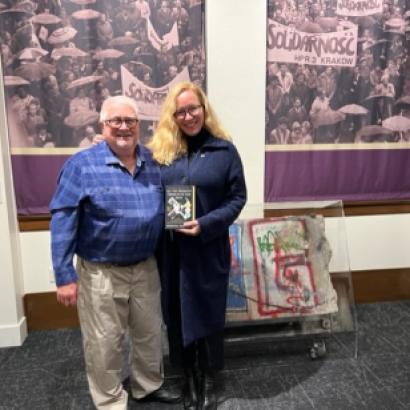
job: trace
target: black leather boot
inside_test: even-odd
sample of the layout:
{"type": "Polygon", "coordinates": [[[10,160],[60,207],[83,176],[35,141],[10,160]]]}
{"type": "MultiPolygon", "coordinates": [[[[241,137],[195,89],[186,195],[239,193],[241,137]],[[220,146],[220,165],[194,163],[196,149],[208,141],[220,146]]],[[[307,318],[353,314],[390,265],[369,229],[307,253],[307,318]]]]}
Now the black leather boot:
{"type": "Polygon", "coordinates": [[[217,408],[216,380],[214,373],[204,372],[201,380],[200,399],[199,410],[216,410],[217,408]]]}
{"type": "Polygon", "coordinates": [[[184,396],[183,401],[185,410],[197,410],[198,404],[198,386],[199,386],[197,373],[195,369],[185,369],[185,379],[184,396]]]}

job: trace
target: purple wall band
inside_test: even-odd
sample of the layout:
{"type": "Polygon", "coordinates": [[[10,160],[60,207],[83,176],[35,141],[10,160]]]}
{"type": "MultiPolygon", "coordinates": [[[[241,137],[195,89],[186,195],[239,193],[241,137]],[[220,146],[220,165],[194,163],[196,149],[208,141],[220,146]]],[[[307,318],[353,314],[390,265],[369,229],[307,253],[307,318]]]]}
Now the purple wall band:
{"type": "Polygon", "coordinates": [[[18,215],[49,214],[48,205],[55,190],[58,175],[62,166],[69,156],[65,155],[12,155],[12,162],[14,185],[18,215]]]}
{"type": "Polygon", "coordinates": [[[265,202],[308,200],[324,200],[331,199],[354,200],[374,200],[403,199],[410,198],[410,149],[384,150],[374,150],[296,151],[265,152],[265,202]]]}

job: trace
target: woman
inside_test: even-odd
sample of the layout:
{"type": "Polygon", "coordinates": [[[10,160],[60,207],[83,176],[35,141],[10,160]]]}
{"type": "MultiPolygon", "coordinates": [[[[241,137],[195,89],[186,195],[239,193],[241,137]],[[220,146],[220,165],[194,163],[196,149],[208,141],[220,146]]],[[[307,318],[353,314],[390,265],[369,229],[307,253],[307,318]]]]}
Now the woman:
{"type": "Polygon", "coordinates": [[[196,84],[185,82],[176,85],[169,93],[164,103],[160,120],[149,146],[155,159],[161,166],[163,185],[196,185],[196,220],[185,222],[182,229],[165,232],[158,259],[162,281],[164,319],[168,327],[171,362],[183,366],[186,377],[184,400],[184,409],[215,409],[217,405],[215,390],[215,373],[223,367],[223,337],[228,279],[230,267],[230,248],[228,228],[238,216],[246,201],[246,189],[241,161],[236,149],[219,123],[203,91],[196,84]]]}
{"type": "Polygon", "coordinates": [[[36,137],[38,129],[36,128],[41,124],[45,124],[46,122],[45,117],[42,112],[40,108],[40,103],[38,99],[34,98],[29,104],[27,108],[27,114],[23,122],[23,124],[27,132],[29,142],[30,146],[36,146],[36,137]]]}

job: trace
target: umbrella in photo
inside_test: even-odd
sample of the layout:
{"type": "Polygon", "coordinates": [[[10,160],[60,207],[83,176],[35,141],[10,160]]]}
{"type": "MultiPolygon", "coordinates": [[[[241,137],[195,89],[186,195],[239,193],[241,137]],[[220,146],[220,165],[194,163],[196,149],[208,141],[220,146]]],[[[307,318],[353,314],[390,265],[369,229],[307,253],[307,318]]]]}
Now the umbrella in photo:
{"type": "Polygon", "coordinates": [[[410,130],[410,119],[406,117],[398,115],[396,115],[388,118],[382,121],[382,126],[392,131],[399,132],[404,132],[410,130]]]}
{"type": "Polygon", "coordinates": [[[72,17],[78,20],[89,20],[96,19],[100,17],[100,13],[98,11],[91,9],[81,9],[83,10],[79,10],[72,13],[72,17]]]}
{"type": "Polygon", "coordinates": [[[134,37],[127,35],[123,36],[117,37],[108,42],[109,47],[114,47],[112,48],[124,46],[133,45],[137,44],[138,42],[134,37]]]}
{"type": "Polygon", "coordinates": [[[356,21],[358,25],[362,27],[363,28],[372,28],[376,24],[376,20],[371,16],[360,16],[362,17],[358,17],[356,21]]]}
{"type": "Polygon", "coordinates": [[[16,8],[12,8],[8,9],[2,10],[0,12],[0,17],[3,16],[9,16],[15,19],[20,18],[29,18],[33,16],[33,12],[28,11],[24,9],[16,8]]]}
{"type": "Polygon", "coordinates": [[[14,8],[17,9],[27,11],[33,13],[34,13],[35,9],[37,6],[33,1],[29,0],[25,1],[19,1],[15,2],[14,8]]]}
{"type": "Polygon", "coordinates": [[[383,45],[389,41],[386,39],[381,39],[376,41],[375,41],[372,43],[363,47],[363,49],[370,49],[379,46],[383,45]]]}
{"type": "Polygon", "coordinates": [[[104,78],[103,76],[99,76],[91,75],[92,76],[88,76],[80,78],[75,80],[70,84],[68,85],[66,89],[68,90],[76,88],[95,83],[95,82],[100,81],[104,78]]]}
{"type": "Polygon", "coordinates": [[[356,26],[356,24],[349,20],[340,20],[338,23],[339,26],[344,28],[346,29],[355,28],[356,26]]]}
{"type": "Polygon", "coordinates": [[[7,86],[15,86],[28,85],[30,84],[29,81],[28,81],[21,77],[17,76],[4,76],[4,85],[7,86]]]}
{"type": "Polygon", "coordinates": [[[365,137],[384,136],[388,136],[392,135],[392,131],[391,130],[379,125],[367,125],[360,129],[357,134],[358,137],[365,137]]]}
{"type": "Polygon", "coordinates": [[[152,67],[151,67],[147,65],[142,62],[136,61],[130,61],[129,64],[134,65],[138,73],[138,75],[143,75],[147,73],[150,73],[152,76],[153,71],[152,67]]]}
{"type": "Polygon", "coordinates": [[[72,128],[80,128],[97,122],[99,118],[99,114],[95,111],[75,111],[77,112],[71,114],[64,119],[64,124],[72,128]]]}
{"type": "Polygon", "coordinates": [[[340,108],[338,111],[344,114],[353,115],[364,115],[368,113],[368,109],[360,105],[356,104],[349,104],[340,108]]]}
{"type": "Polygon", "coordinates": [[[357,132],[356,137],[356,142],[374,142],[390,140],[393,137],[394,133],[390,130],[379,125],[367,125],[362,128],[357,132]]]}
{"type": "Polygon", "coordinates": [[[155,55],[151,52],[142,52],[138,53],[138,60],[139,60],[148,66],[153,67],[156,65],[156,59],[155,55]]]}
{"type": "Polygon", "coordinates": [[[21,60],[35,60],[44,56],[48,54],[48,51],[44,49],[40,48],[36,48],[30,47],[31,48],[26,48],[22,50],[22,51],[18,53],[18,58],[21,60]]]}
{"type": "Polygon", "coordinates": [[[300,25],[298,29],[301,31],[309,33],[322,33],[323,31],[322,27],[317,23],[316,22],[308,21],[309,22],[304,22],[300,25]]]}
{"type": "Polygon", "coordinates": [[[93,57],[93,58],[98,60],[111,59],[116,59],[123,56],[124,54],[125,53],[119,50],[110,48],[111,49],[100,50],[96,52],[95,53],[93,57]]]}
{"type": "Polygon", "coordinates": [[[410,96],[406,95],[407,96],[404,96],[398,99],[395,103],[395,105],[410,105],[410,96]]]}
{"type": "Polygon", "coordinates": [[[400,28],[404,26],[405,24],[405,20],[401,18],[391,18],[385,22],[385,25],[392,28],[400,28]]]}
{"type": "Polygon", "coordinates": [[[61,18],[55,15],[48,13],[41,13],[32,17],[31,20],[34,23],[44,25],[48,25],[57,24],[61,22],[61,18]]]}
{"type": "Polygon", "coordinates": [[[334,31],[338,25],[339,23],[338,18],[334,17],[317,17],[315,21],[315,22],[319,24],[322,29],[334,31]]]}
{"type": "Polygon", "coordinates": [[[27,22],[17,28],[13,34],[13,38],[15,38],[23,36],[31,36],[34,31],[33,24],[32,26],[31,22],[27,22]]]}
{"type": "Polygon", "coordinates": [[[379,99],[388,99],[392,100],[394,99],[393,96],[389,95],[381,94],[372,94],[365,98],[365,101],[371,102],[371,101],[379,99]]]}
{"type": "Polygon", "coordinates": [[[52,59],[57,60],[61,58],[62,57],[72,57],[70,58],[84,57],[88,55],[88,53],[78,48],[74,47],[62,47],[60,48],[56,48],[52,51],[51,56],[52,59]]]}
{"type": "Polygon", "coordinates": [[[15,74],[29,81],[39,81],[44,78],[48,78],[50,75],[55,74],[55,68],[53,65],[41,62],[32,62],[28,63],[23,64],[15,70],[15,74]]]}
{"type": "Polygon", "coordinates": [[[388,37],[400,36],[404,36],[405,34],[404,29],[404,25],[403,28],[399,28],[387,30],[384,30],[383,34],[390,36],[388,37]]]}
{"type": "Polygon", "coordinates": [[[340,112],[329,109],[327,110],[319,111],[319,112],[311,116],[312,123],[315,128],[317,128],[321,126],[333,125],[338,123],[345,119],[345,114],[344,114],[340,112]]]}
{"type": "Polygon", "coordinates": [[[52,32],[47,41],[51,44],[60,44],[70,40],[74,38],[77,33],[77,29],[76,31],[73,27],[62,27],[52,32]]]}
{"type": "Polygon", "coordinates": [[[96,0],[69,0],[73,3],[77,5],[86,5],[95,4],[96,2],[96,0]]]}

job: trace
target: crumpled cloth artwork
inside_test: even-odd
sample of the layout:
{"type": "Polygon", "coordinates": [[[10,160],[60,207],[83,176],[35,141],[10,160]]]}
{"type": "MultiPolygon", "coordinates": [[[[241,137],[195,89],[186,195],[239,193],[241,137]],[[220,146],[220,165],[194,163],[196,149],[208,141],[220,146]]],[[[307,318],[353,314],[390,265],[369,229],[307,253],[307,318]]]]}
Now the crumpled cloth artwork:
{"type": "Polygon", "coordinates": [[[337,312],[337,295],[332,285],[328,267],[332,254],[329,243],[325,236],[324,219],[321,215],[313,216],[298,216],[245,220],[239,221],[230,227],[231,261],[226,317],[228,322],[245,321],[265,321],[272,319],[328,314],[337,312]]]}

